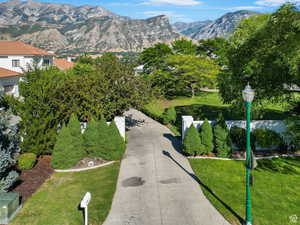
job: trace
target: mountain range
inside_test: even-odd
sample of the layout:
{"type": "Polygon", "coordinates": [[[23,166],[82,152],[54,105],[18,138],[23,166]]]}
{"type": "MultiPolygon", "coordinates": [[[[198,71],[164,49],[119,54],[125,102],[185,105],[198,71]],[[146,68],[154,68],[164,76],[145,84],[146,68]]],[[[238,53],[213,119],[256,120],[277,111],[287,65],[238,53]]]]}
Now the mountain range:
{"type": "Polygon", "coordinates": [[[12,0],[0,3],[0,40],[19,40],[49,50],[53,51],[58,54],[73,54],[87,52],[97,52],[110,51],[117,52],[140,51],[146,47],[152,46],[155,42],[164,42],[169,43],[177,39],[188,37],[195,40],[217,37],[225,37],[232,32],[240,20],[256,13],[249,11],[241,11],[227,14],[215,21],[208,21],[189,23],[177,23],[171,25],[167,16],[162,15],[146,19],[133,19],[115,14],[105,9],[98,6],[76,6],[65,4],[61,4],[43,3],[30,0],[29,1],[12,0]]]}

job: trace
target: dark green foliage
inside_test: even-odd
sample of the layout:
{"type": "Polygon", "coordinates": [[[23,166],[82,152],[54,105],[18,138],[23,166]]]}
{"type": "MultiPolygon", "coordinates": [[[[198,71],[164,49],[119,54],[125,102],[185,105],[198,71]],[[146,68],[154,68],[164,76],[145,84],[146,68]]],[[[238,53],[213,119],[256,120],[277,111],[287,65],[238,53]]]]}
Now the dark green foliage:
{"type": "Polygon", "coordinates": [[[262,102],[266,100],[281,101],[283,97],[286,97],[287,91],[286,85],[300,85],[299,69],[300,31],[300,13],[296,6],[289,4],[284,4],[277,11],[270,15],[261,15],[249,18],[241,23],[230,41],[230,48],[228,51],[228,62],[226,68],[219,77],[218,84],[222,97],[226,103],[241,102],[241,91],[249,81],[256,92],[255,102],[262,102]]]}
{"type": "Polygon", "coordinates": [[[49,68],[42,70],[33,67],[29,72],[25,73],[24,82],[20,82],[20,94],[24,97],[24,101],[11,101],[10,106],[15,110],[16,114],[22,118],[21,124],[21,133],[24,138],[21,146],[22,152],[31,152],[38,155],[51,153],[55,144],[59,125],[69,121],[71,114],[75,113],[80,121],[89,121],[93,118],[99,119],[102,114],[110,121],[114,116],[121,115],[131,107],[136,108],[140,108],[149,100],[150,93],[147,82],[140,77],[136,77],[132,69],[126,65],[119,62],[118,58],[110,54],[106,54],[98,60],[92,60],[86,56],[79,59],[80,63],[72,69],[68,71],[60,71],[56,68],[49,68]]]}
{"type": "Polygon", "coordinates": [[[111,138],[109,134],[109,128],[106,121],[104,117],[103,116],[99,122],[97,122],[93,120],[89,123],[88,124],[87,128],[84,134],[84,138],[86,145],[86,150],[91,157],[98,157],[103,159],[110,160],[110,154],[109,147],[111,138]]]}
{"type": "Polygon", "coordinates": [[[300,122],[297,120],[288,120],[284,122],[286,122],[287,130],[285,134],[283,135],[285,136],[284,139],[286,143],[285,143],[288,147],[289,149],[298,151],[299,149],[300,151],[300,122]]]}
{"type": "Polygon", "coordinates": [[[213,149],[214,149],[213,138],[213,131],[211,125],[207,119],[206,118],[202,126],[201,127],[200,138],[201,136],[201,141],[203,148],[204,153],[207,154],[212,153],[213,149]]]}
{"type": "Polygon", "coordinates": [[[191,125],[191,127],[187,129],[186,135],[183,142],[183,150],[186,155],[194,156],[202,154],[203,148],[201,144],[201,139],[200,139],[198,130],[193,126],[195,125],[191,125]]]}
{"type": "Polygon", "coordinates": [[[117,160],[121,159],[126,147],[124,140],[120,135],[117,127],[116,126],[115,122],[112,122],[110,126],[108,126],[106,121],[102,116],[102,119],[98,122],[94,120],[90,121],[84,134],[84,139],[85,147],[87,152],[90,157],[98,157],[107,160],[117,160]]]}
{"type": "Polygon", "coordinates": [[[242,128],[235,126],[233,126],[230,130],[230,137],[232,141],[232,143],[236,145],[236,147],[240,150],[244,150],[246,147],[246,130],[242,128]]]}
{"type": "Polygon", "coordinates": [[[165,124],[175,123],[177,117],[175,108],[173,107],[169,108],[165,109],[165,110],[162,116],[163,118],[164,125],[165,124]]]}
{"type": "Polygon", "coordinates": [[[279,134],[274,131],[267,129],[256,129],[253,131],[253,135],[255,138],[255,145],[263,148],[278,147],[282,143],[282,139],[279,134]]]}
{"type": "Polygon", "coordinates": [[[122,136],[121,136],[117,127],[114,121],[110,124],[110,125],[108,129],[108,134],[110,138],[110,142],[108,146],[109,156],[110,154],[110,160],[120,160],[122,157],[124,153],[126,148],[125,141],[122,136]]]}
{"type": "Polygon", "coordinates": [[[37,156],[33,153],[23,153],[25,154],[21,154],[18,159],[18,168],[22,170],[28,170],[32,169],[37,159],[37,156]]]}
{"type": "Polygon", "coordinates": [[[183,54],[192,55],[196,55],[197,45],[194,44],[191,40],[181,39],[180,40],[176,40],[173,42],[172,43],[172,49],[174,54],[183,54]]]}
{"type": "Polygon", "coordinates": [[[221,118],[219,115],[219,117],[214,128],[214,132],[215,150],[218,157],[227,158],[231,157],[232,152],[231,151],[231,142],[228,128],[224,119],[221,115],[221,118]]]}
{"type": "Polygon", "coordinates": [[[14,158],[17,153],[19,153],[19,149],[18,145],[20,140],[19,141],[19,137],[17,127],[8,125],[8,114],[3,112],[0,112],[0,192],[7,191],[13,184],[16,180],[19,175],[18,174],[15,170],[14,168],[15,162],[15,158],[14,158]]]}
{"type": "Polygon", "coordinates": [[[51,164],[53,168],[60,169],[67,169],[71,168],[75,166],[77,162],[86,156],[86,152],[84,151],[83,144],[83,136],[81,132],[81,127],[77,117],[73,114],[67,126],[64,125],[58,134],[57,139],[52,156],[51,164]]]}

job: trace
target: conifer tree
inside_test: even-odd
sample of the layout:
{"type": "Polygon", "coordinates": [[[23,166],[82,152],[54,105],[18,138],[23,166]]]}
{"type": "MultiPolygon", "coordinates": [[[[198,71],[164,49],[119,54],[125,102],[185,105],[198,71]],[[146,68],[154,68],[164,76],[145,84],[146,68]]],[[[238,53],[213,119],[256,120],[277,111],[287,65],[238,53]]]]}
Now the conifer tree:
{"type": "Polygon", "coordinates": [[[126,147],[125,142],[123,138],[120,134],[115,122],[114,121],[110,124],[108,134],[109,132],[110,142],[109,149],[111,160],[117,160],[121,159],[123,154],[124,154],[126,147]]]}
{"type": "Polygon", "coordinates": [[[58,135],[56,143],[54,147],[54,151],[53,151],[51,164],[53,168],[60,169],[68,169],[74,167],[78,161],[79,161],[87,155],[83,147],[83,136],[81,132],[81,128],[80,123],[77,118],[73,113],[67,126],[64,124],[58,135]]]}
{"type": "Polygon", "coordinates": [[[214,128],[215,147],[216,152],[218,157],[227,158],[231,157],[231,141],[229,131],[225,121],[223,117],[221,116],[218,117],[217,122],[214,128]]]}
{"type": "Polygon", "coordinates": [[[183,146],[184,153],[191,156],[194,156],[200,153],[202,150],[201,140],[200,139],[198,130],[193,126],[192,124],[190,128],[188,128],[186,135],[184,139],[183,146]]]}
{"type": "Polygon", "coordinates": [[[211,125],[207,119],[206,118],[201,128],[201,134],[200,132],[201,141],[203,148],[204,154],[208,154],[212,152],[214,147],[213,140],[213,131],[211,125]]]}

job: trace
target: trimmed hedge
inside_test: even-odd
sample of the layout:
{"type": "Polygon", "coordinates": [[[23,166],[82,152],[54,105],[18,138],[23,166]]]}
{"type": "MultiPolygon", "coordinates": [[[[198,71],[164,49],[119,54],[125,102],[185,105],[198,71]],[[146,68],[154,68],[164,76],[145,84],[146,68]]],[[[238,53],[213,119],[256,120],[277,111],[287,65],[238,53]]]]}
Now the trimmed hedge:
{"type": "Polygon", "coordinates": [[[113,121],[110,125],[108,129],[108,134],[110,138],[109,145],[108,144],[109,159],[112,160],[117,160],[121,159],[125,151],[126,147],[126,145],[124,139],[120,134],[115,122],[113,121]]]}
{"type": "Polygon", "coordinates": [[[37,159],[37,158],[36,154],[32,153],[25,153],[20,155],[17,161],[18,161],[18,168],[22,170],[28,170],[32,169],[35,164],[35,163],[37,159]]]}

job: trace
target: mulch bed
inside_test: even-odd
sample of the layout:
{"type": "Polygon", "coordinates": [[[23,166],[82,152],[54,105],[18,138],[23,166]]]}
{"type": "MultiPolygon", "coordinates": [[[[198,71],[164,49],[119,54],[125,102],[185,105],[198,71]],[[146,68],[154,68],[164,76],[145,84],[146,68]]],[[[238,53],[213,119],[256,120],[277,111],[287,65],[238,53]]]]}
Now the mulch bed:
{"type": "Polygon", "coordinates": [[[23,203],[37,191],[40,187],[51,175],[54,171],[50,164],[51,158],[50,156],[42,156],[44,157],[40,157],[37,163],[34,168],[30,170],[25,171],[27,170],[22,171],[18,181],[17,180],[16,184],[12,190],[12,192],[16,192],[20,194],[22,203],[23,203]]]}

